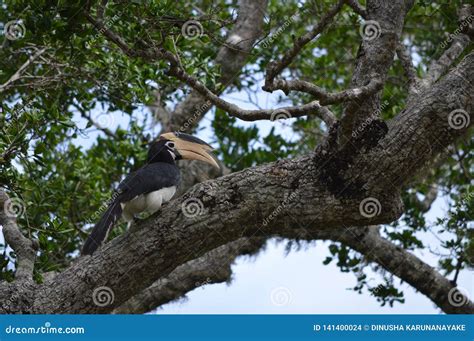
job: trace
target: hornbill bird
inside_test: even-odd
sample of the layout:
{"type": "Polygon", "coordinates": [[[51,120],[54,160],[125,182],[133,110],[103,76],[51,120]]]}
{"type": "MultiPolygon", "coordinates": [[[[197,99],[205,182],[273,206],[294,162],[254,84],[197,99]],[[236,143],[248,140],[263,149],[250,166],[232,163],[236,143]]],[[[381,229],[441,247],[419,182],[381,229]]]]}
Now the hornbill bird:
{"type": "Polygon", "coordinates": [[[184,159],[201,160],[219,168],[218,164],[210,153],[213,149],[210,145],[200,139],[190,135],[178,132],[161,134],[159,139],[151,143],[148,153],[146,165],[131,173],[120,183],[106,210],[86,240],[82,250],[82,255],[90,255],[100,246],[121,216],[130,225],[135,215],[141,212],[155,213],[162,204],[169,201],[175,193],[180,181],[180,171],[174,161],[184,159]]]}

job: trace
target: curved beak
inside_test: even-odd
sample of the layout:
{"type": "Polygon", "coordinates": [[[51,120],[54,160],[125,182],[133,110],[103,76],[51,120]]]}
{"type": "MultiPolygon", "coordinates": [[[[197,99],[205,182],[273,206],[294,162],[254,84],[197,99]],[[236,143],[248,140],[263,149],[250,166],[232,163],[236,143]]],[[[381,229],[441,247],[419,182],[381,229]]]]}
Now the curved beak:
{"type": "Polygon", "coordinates": [[[183,159],[196,160],[203,161],[212,165],[218,169],[220,168],[219,165],[214,158],[211,153],[213,149],[209,144],[198,138],[191,135],[179,132],[171,132],[160,135],[160,138],[166,139],[174,142],[175,148],[180,155],[183,159]]]}

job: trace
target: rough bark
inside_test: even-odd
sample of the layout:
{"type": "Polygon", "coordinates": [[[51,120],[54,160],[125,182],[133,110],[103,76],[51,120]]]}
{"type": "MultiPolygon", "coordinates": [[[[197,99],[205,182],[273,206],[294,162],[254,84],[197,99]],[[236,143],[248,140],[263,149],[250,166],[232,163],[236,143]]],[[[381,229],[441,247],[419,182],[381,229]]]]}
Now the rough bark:
{"type": "MultiPolygon", "coordinates": [[[[390,122],[387,134],[377,141],[369,127],[353,144],[359,146],[348,154],[334,154],[324,145],[314,154],[292,160],[284,160],[248,169],[196,185],[183,196],[174,200],[161,211],[159,215],[146,220],[138,227],[111,241],[91,257],[83,257],[51,281],[37,287],[32,301],[27,302],[30,312],[39,313],[103,313],[110,312],[138,292],[148,287],[158,278],[169,275],[175,268],[220,246],[245,236],[283,236],[294,227],[295,220],[312,231],[332,229],[342,226],[359,226],[392,222],[400,216],[402,209],[398,194],[401,187],[450,143],[465,133],[467,129],[452,129],[448,121],[449,113],[461,104],[472,122],[473,103],[474,53],[471,53],[451,72],[434,86],[431,91],[422,93],[417,101],[390,122]],[[93,303],[93,288],[109,287],[114,292],[114,300],[109,306],[99,306],[93,303]],[[203,203],[201,213],[192,218],[185,217],[181,209],[183,203],[190,197],[203,203]],[[361,203],[367,198],[376,198],[381,207],[371,219],[362,214],[361,203]]],[[[2,312],[16,312],[18,308],[13,304],[2,308],[2,312]]]]}
{"type": "Polygon", "coordinates": [[[184,297],[189,292],[201,286],[208,284],[227,282],[231,280],[232,274],[231,267],[238,256],[251,255],[256,253],[261,250],[267,239],[255,237],[253,238],[241,238],[235,241],[219,247],[209,252],[201,257],[190,261],[178,267],[165,278],[160,279],[113,311],[113,313],[122,314],[139,314],[148,312],[162,305],[184,297]]]}
{"type": "MultiPolygon", "coordinates": [[[[295,220],[313,238],[326,238],[343,242],[409,283],[428,297],[447,313],[474,312],[470,300],[460,307],[450,304],[449,296],[454,288],[450,282],[414,256],[384,239],[365,225],[393,222],[403,211],[399,196],[400,190],[450,144],[465,133],[473,121],[474,55],[471,51],[457,67],[441,78],[453,61],[443,64],[443,72],[433,71],[434,79],[404,110],[386,125],[374,119],[362,128],[360,123],[379,107],[378,87],[372,88],[361,97],[353,96],[346,107],[343,120],[332,127],[327,141],[311,154],[295,160],[284,160],[248,169],[197,185],[165,207],[162,211],[106,245],[94,255],[80,258],[68,269],[40,285],[26,280],[0,286],[0,313],[105,313],[123,310],[139,292],[146,303],[151,291],[158,287],[163,296],[158,299],[158,304],[190,290],[189,281],[179,288],[177,281],[187,279],[192,267],[209,274],[210,255],[224,254],[237,256],[235,246],[252,238],[278,236],[292,238],[303,233],[295,225],[295,220]],[[199,213],[191,217],[184,215],[182,207],[189,199],[198,202],[199,213]],[[453,127],[451,113],[460,109],[468,122],[465,127],[453,127]],[[97,290],[106,288],[111,298],[106,304],[96,298],[97,290]],[[339,130],[345,130],[348,143],[338,144],[339,130]],[[375,204],[375,210],[364,211],[364,204],[368,198],[375,204]],[[353,226],[347,230],[340,226],[353,226]]],[[[372,79],[384,80],[399,42],[405,14],[412,5],[411,1],[378,2],[369,0],[366,11],[353,1],[346,1],[362,16],[379,21],[382,31],[378,39],[363,42],[357,59],[352,85],[353,89],[368,87],[372,79]]],[[[106,29],[103,33],[132,57],[169,60],[175,75],[203,96],[201,102],[207,100],[247,119],[269,118],[271,111],[246,112],[227,103],[173,66],[175,55],[161,51],[131,51],[122,39],[106,29]]],[[[295,116],[308,114],[312,110],[328,110],[314,102],[303,106],[287,108],[295,116]]],[[[340,1],[325,18],[330,21],[344,3],[340,1]]],[[[220,264],[227,270],[232,261],[231,257],[220,264]]],[[[323,21],[311,30],[323,29],[327,23],[323,21]]],[[[214,277],[222,281],[229,272],[214,277]]],[[[89,18],[99,29],[101,23],[89,18]]],[[[197,102],[191,101],[188,107],[195,107],[197,102]]],[[[282,64],[285,68],[294,57],[282,64]]],[[[458,56],[464,48],[455,50],[458,56]]],[[[252,2],[241,1],[251,7],[252,2]]],[[[221,53],[234,53],[232,49],[221,53]]]]}
{"type": "MultiPolygon", "coordinates": [[[[412,1],[405,1],[401,0],[393,1],[387,1],[369,0],[367,3],[367,20],[362,27],[363,38],[356,59],[355,68],[352,76],[351,87],[360,87],[369,84],[372,79],[380,79],[384,84],[386,79],[388,71],[392,65],[396,49],[399,43],[403,27],[405,17],[412,5],[412,1]]],[[[378,111],[380,106],[380,90],[373,95],[366,97],[347,103],[345,107],[338,138],[339,144],[343,145],[350,139],[351,133],[365,121],[369,117],[378,111]]]]}
{"type": "Polygon", "coordinates": [[[369,228],[367,229],[349,229],[347,233],[341,233],[340,241],[363,254],[366,258],[379,264],[384,268],[411,285],[430,299],[441,309],[446,313],[469,314],[474,314],[474,303],[470,301],[467,297],[456,296],[463,293],[457,293],[455,285],[430,266],[409,252],[385,239],[380,236],[377,228],[369,228]]]}
{"type": "Polygon", "coordinates": [[[24,208],[18,206],[22,206],[21,202],[16,202],[11,199],[4,190],[0,188],[0,224],[3,228],[3,233],[6,243],[10,245],[15,251],[17,257],[16,268],[16,279],[20,281],[27,280],[31,281],[33,276],[34,264],[36,257],[35,249],[37,249],[37,245],[23,235],[17,225],[16,220],[16,214],[24,208]]]}

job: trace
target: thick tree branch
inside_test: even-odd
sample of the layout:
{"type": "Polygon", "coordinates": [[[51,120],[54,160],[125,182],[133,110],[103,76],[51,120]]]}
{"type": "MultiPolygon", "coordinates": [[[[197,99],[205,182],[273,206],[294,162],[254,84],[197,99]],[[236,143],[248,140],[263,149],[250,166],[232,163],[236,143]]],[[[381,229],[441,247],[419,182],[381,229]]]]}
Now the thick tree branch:
{"type": "Polygon", "coordinates": [[[15,278],[18,280],[32,280],[35,258],[36,260],[36,253],[37,245],[23,235],[17,225],[16,220],[16,212],[24,210],[24,207],[19,207],[22,203],[12,201],[4,190],[0,188],[0,225],[3,226],[3,233],[6,243],[14,250],[17,257],[16,271],[15,278]]]}
{"type": "Polygon", "coordinates": [[[325,90],[309,82],[301,80],[291,80],[287,81],[282,79],[277,79],[269,89],[274,90],[282,90],[287,94],[291,91],[298,91],[307,93],[313,95],[323,106],[333,104],[361,99],[364,97],[369,96],[382,89],[384,83],[379,79],[372,79],[367,85],[357,88],[349,89],[334,93],[329,93],[325,90]]]}
{"type": "MultiPolygon", "coordinates": [[[[389,70],[393,62],[395,51],[399,43],[406,14],[411,7],[412,3],[408,1],[399,0],[387,2],[375,1],[367,1],[367,17],[368,21],[362,25],[363,38],[359,50],[351,83],[351,87],[358,87],[366,85],[374,78],[379,79],[385,82],[389,70]]],[[[353,132],[370,117],[380,110],[380,91],[362,100],[348,102],[345,106],[340,128],[338,135],[338,144],[344,146],[350,139],[353,132]]]]}
{"type": "Polygon", "coordinates": [[[91,257],[82,257],[72,266],[36,289],[31,311],[36,313],[47,312],[109,312],[155,282],[157,278],[166,277],[180,265],[197,258],[218,247],[243,237],[260,236],[288,236],[288,231],[294,227],[296,218],[300,225],[309,226],[309,233],[345,226],[361,226],[388,223],[398,218],[402,212],[398,191],[425,165],[432,160],[447,146],[464,134],[473,121],[472,117],[474,102],[474,53],[470,53],[451,73],[439,80],[431,90],[420,95],[423,100],[415,101],[389,123],[390,131],[375,145],[363,138],[353,142],[358,148],[351,157],[331,154],[324,145],[314,154],[294,160],[284,160],[248,169],[197,185],[165,207],[159,214],[142,222],[138,228],[128,231],[107,244],[91,257]],[[449,123],[450,112],[460,106],[470,115],[470,123],[461,129],[453,129],[449,123]],[[106,286],[114,292],[114,300],[106,307],[93,304],[93,289],[106,286]],[[190,199],[201,203],[199,213],[192,217],[183,214],[182,209],[190,199]],[[369,197],[376,206],[375,213],[363,205],[369,197]]]}
{"type": "MultiPolygon", "coordinates": [[[[396,245],[381,236],[377,225],[364,228],[347,228],[308,232],[308,229],[289,229],[281,234],[289,238],[312,240],[330,240],[341,243],[361,253],[369,261],[376,263],[406,282],[429,298],[441,309],[447,314],[474,314],[474,303],[457,291],[455,285],[433,268],[411,253],[396,245]]],[[[231,279],[231,266],[237,256],[259,251],[264,239],[253,239],[242,238],[218,248],[199,258],[178,267],[167,277],[158,281],[138,295],[132,298],[114,311],[114,313],[146,313],[162,305],[185,296],[189,292],[202,285],[226,282],[231,279]]]]}
{"type": "Polygon", "coordinates": [[[422,293],[430,299],[441,309],[446,313],[451,314],[474,314],[474,303],[468,299],[470,298],[459,296],[463,294],[457,290],[454,284],[429,265],[411,253],[396,245],[381,236],[377,225],[364,228],[346,228],[341,230],[331,231],[321,231],[316,234],[310,233],[305,237],[305,231],[299,231],[294,234],[302,239],[327,239],[340,242],[361,253],[371,262],[375,262],[404,281],[408,283],[414,288],[422,293]]]}
{"type": "Polygon", "coordinates": [[[453,284],[433,268],[409,252],[385,239],[380,236],[377,228],[369,228],[367,231],[351,229],[349,233],[343,234],[340,240],[347,245],[365,255],[368,259],[376,262],[386,269],[406,282],[429,298],[440,308],[446,313],[451,314],[474,314],[474,303],[466,297],[462,298],[455,298],[458,294],[453,284]],[[456,304],[464,301],[464,304],[456,304]]]}
{"type": "Polygon", "coordinates": [[[114,313],[123,314],[139,314],[148,312],[162,305],[181,298],[189,292],[203,285],[227,282],[231,280],[232,273],[231,268],[237,257],[245,255],[252,255],[260,251],[265,244],[266,238],[242,238],[217,248],[209,252],[200,258],[192,260],[178,267],[165,278],[161,278],[148,288],[130,299],[121,306],[114,310],[114,313]]]}

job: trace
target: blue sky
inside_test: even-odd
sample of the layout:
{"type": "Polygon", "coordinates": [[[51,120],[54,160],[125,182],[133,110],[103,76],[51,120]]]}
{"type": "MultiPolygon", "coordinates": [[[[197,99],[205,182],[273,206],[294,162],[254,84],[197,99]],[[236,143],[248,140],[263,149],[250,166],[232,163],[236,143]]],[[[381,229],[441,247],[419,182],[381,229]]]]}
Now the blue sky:
{"type": "MultiPolygon", "coordinates": [[[[189,293],[186,299],[165,305],[155,312],[159,314],[212,313],[266,313],[270,314],[293,313],[307,314],[318,313],[334,314],[349,313],[377,314],[410,313],[441,313],[430,300],[406,284],[401,284],[406,300],[406,304],[397,304],[392,308],[387,306],[383,307],[367,292],[361,295],[347,289],[356,285],[356,279],[353,273],[341,273],[333,263],[326,266],[321,263],[328,254],[327,242],[317,241],[298,251],[285,252],[285,243],[270,240],[265,251],[253,258],[239,257],[233,267],[233,281],[229,284],[217,284],[200,287],[189,293]]],[[[91,114],[102,125],[112,130],[119,126],[126,127],[129,121],[129,116],[118,112],[112,113],[98,106],[91,114]]],[[[278,133],[288,140],[297,139],[290,126],[291,120],[271,122],[267,121],[249,122],[238,121],[241,126],[257,125],[264,136],[274,125],[278,133]]],[[[256,88],[254,96],[259,106],[266,108],[275,108],[280,93],[268,94],[256,88]]],[[[468,271],[463,271],[459,278],[459,286],[465,289],[470,297],[474,297],[474,275],[468,271]]],[[[436,217],[443,216],[447,208],[446,198],[441,197],[436,200],[428,215],[428,221],[434,221],[436,217]]],[[[247,102],[247,94],[241,92],[225,96],[227,100],[247,109],[256,108],[253,104],[247,102]]],[[[197,135],[210,142],[213,132],[209,127],[212,111],[201,122],[197,135]]],[[[96,141],[99,131],[90,129],[86,135],[78,137],[74,142],[88,148],[96,141]]],[[[419,233],[422,242],[435,248],[439,243],[432,232],[419,233]]],[[[433,266],[437,266],[437,258],[426,250],[416,252],[416,255],[433,266]]],[[[370,285],[374,287],[381,283],[381,278],[378,274],[368,271],[370,285]]],[[[79,127],[85,127],[87,122],[77,114],[74,119],[79,127]]],[[[143,118],[146,108],[142,107],[137,110],[137,116],[143,118]]],[[[149,130],[156,136],[160,129],[156,126],[149,130]]],[[[4,236],[0,235],[0,244],[4,236]]]]}
{"type": "MultiPolygon", "coordinates": [[[[440,313],[439,309],[427,298],[405,283],[399,286],[405,292],[406,304],[396,304],[392,309],[388,306],[383,307],[367,292],[361,295],[349,289],[357,283],[353,273],[343,273],[332,263],[326,266],[321,263],[329,253],[327,249],[328,242],[318,241],[298,251],[285,252],[285,243],[272,240],[268,242],[266,250],[253,258],[239,257],[233,267],[233,281],[229,284],[216,284],[200,287],[189,293],[186,299],[167,304],[155,312],[159,314],[214,313],[266,313],[270,314],[291,313],[331,313],[335,314],[346,313],[440,313]],[[284,302],[273,303],[275,294],[281,294],[284,302]]],[[[238,120],[238,124],[242,126],[257,125],[262,135],[267,134],[273,125],[278,133],[288,140],[293,140],[297,138],[291,127],[291,120],[246,122],[238,120]]],[[[256,85],[254,100],[258,106],[265,108],[275,108],[280,91],[270,94],[262,91],[256,85]]],[[[225,99],[247,109],[255,109],[255,105],[247,101],[247,93],[239,92],[224,96],[225,99]]],[[[434,222],[436,217],[443,216],[447,208],[446,198],[438,198],[427,216],[428,220],[434,222]]],[[[463,271],[459,278],[459,285],[468,291],[470,298],[474,297],[474,277],[471,272],[463,271]]],[[[206,140],[213,140],[210,125],[213,113],[209,112],[201,122],[197,135],[206,140]]],[[[428,251],[415,252],[422,259],[436,268],[438,259],[428,251]]],[[[439,243],[431,232],[418,234],[423,242],[435,248],[439,243]]],[[[381,276],[369,271],[370,285],[375,286],[382,283],[381,276]]],[[[125,124],[126,116],[114,122],[116,124],[125,124]]]]}

